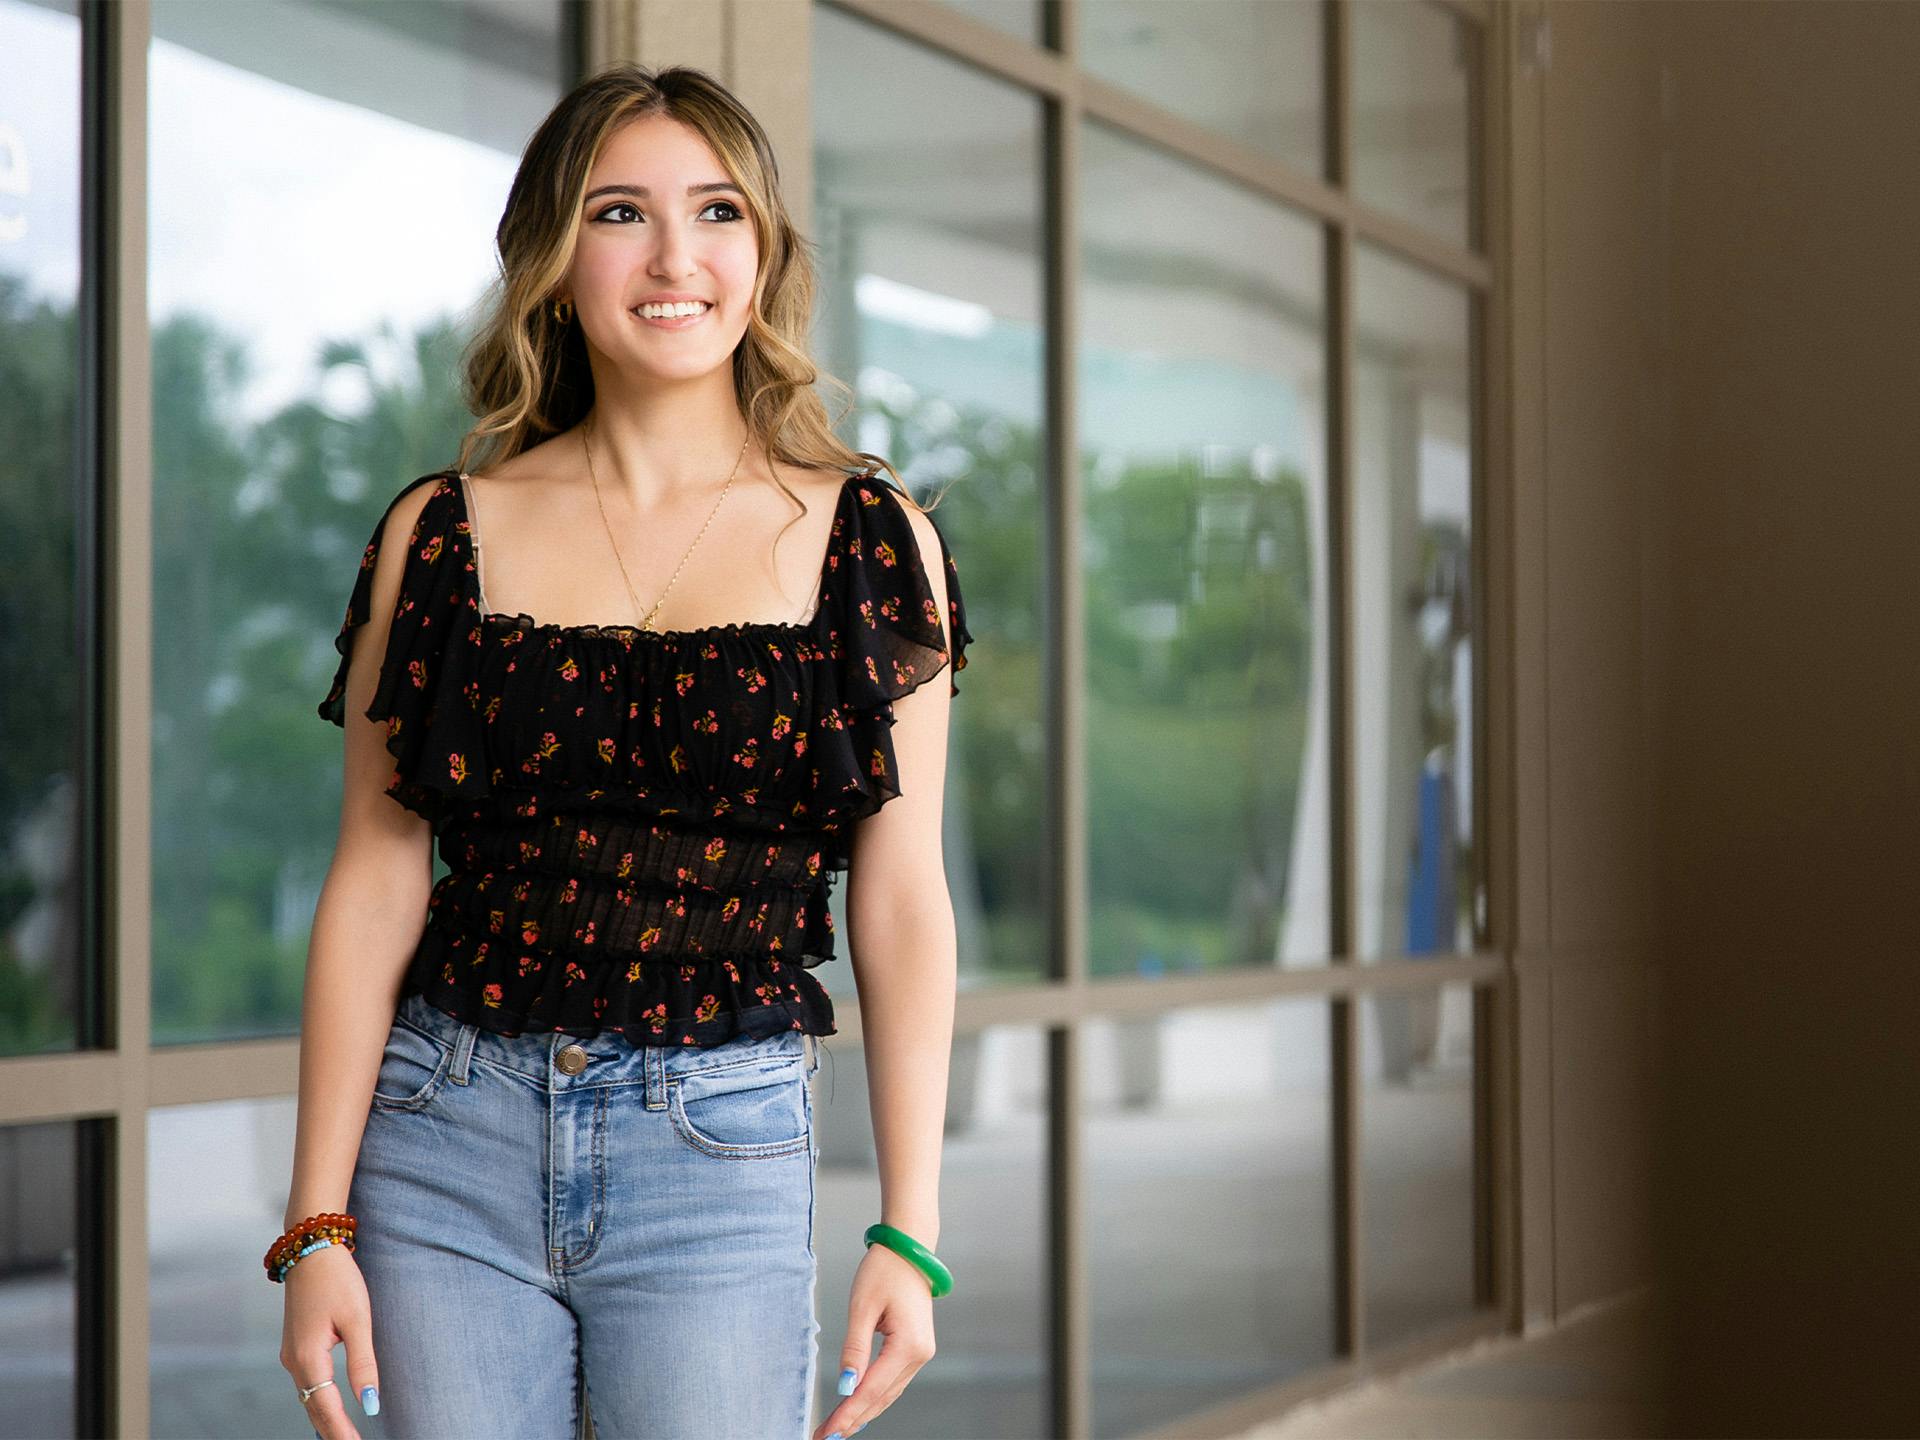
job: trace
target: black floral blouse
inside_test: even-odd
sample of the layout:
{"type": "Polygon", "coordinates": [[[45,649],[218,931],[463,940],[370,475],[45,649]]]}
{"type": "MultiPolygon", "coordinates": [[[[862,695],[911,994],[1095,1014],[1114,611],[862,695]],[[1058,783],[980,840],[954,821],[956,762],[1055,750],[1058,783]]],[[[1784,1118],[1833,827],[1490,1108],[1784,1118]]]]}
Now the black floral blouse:
{"type": "MultiPolygon", "coordinates": [[[[403,984],[455,1018],[505,1035],[562,1030],[585,1038],[616,1030],[636,1044],[703,1046],[785,1030],[836,1034],[830,996],[807,970],[835,957],[830,882],[849,867],[852,825],[900,794],[890,734],[893,702],[948,666],[936,602],[897,488],[874,472],[848,476],[840,491],[812,619],[650,633],[633,626],[556,626],[484,609],[461,475],[450,469],[408,483],[434,486],[411,534],[388,645],[367,717],[384,723],[395,767],[387,794],[431,821],[448,874],[431,891],[427,924],[403,984]]],[[[319,716],[342,726],[352,630],[367,621],[383,514],[362,560],[335,646],[342,659],[319,716]]],[[[969,635],[954,562],[941,534],[953,666],[964,669],[969,635]]]]}

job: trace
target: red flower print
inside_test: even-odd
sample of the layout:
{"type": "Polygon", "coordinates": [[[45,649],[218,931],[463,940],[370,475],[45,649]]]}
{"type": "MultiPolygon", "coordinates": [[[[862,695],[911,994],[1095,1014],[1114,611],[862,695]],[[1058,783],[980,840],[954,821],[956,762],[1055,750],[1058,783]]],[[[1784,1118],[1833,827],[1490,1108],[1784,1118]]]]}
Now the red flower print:
{"type": "Polygon", "coordinates": [[[521,932],[522,943],[531,946],[536,944],[540,937],[540,927],[538,921],[530,919],[522,922],[521,932]]]}
{"type": "Polygon", "coordinates": [[[608,737],[598,740],[596,747],[597,754],[604,764],[612,764],[616,756],[616,747],[613,739],[608,737]]]}
{"type": "Polygon", "coordinates": [[[558,674],[565,680],[572,681],[578,678],[580,672],[578,664],[572,657],[568,657],[558,668],[558,674]]]}
{"type": "Polygon", "coordinates": [[[657,926],[650,926],[641,930],[639,938],[639,948],[643,951],[650,950],[659,940],[662,930],[657,926]]]}
{"type": "Polygon", "coordinates": [[[771,732],[772,738],[777,739],[785,738],[790,732],[792,728],[792,717],[784,713],[776,713],[773,723],[771,732]]]}
{"type": "Polygon", "coordinates": [[[721,908],[720,919],[724,922],[731,921],[737,914],[741,905],[741,900],[737,897],[730,897],[721,908]]]}
{"type": "Polygon", "coordinates": [[[696,1019],[704,1022],[712,1019],[718,1013],[718,999],[710,994],[705,996],[695,1010],[696,1019]]]}
{"type": "Polygon", "coordinates": [[[724,838],[720,837],[709,841],[704,852],[704,859],[710,863],[716,863],[725,857],[727,847],[724,838]]]}
{"type": "Polygon", "coordinates": [[[468,774],[467,763],[463,754],[455,753],[450,756],[449,771],[450,778],[457,784],[464,783],[468,774]]]}
{"type": "Polygon", "coordinates": [[[876,544],[873,552],[874,556],[884,567],[891,568],[897,563],[896,553],[886,541],[881,541],[876,544]]]}
{"type": "Polygon", "coordinates": [[[503,998],[504,991],[502,986],[498,983],[493,983],[484,987],[482,994],[485,1004],[493,1008],[499,1007],[503,998]]]}
{"type": "Polygon", "coordinates": [[[683,696],[692,688],[696,677],[690,672],[681,672],[674,677],[674,682],[676,694],[683,696]]]}
{"type": "Polygon", "coordinates": [[[872,750],[872,758],[870,768],[871,774],[877,778],[884,778],[887,774],[888,769],[885,755],[883,751],[877,747],[872,750]]]}
{"type": "Polygon", "coordinates": [[[424,662],[418,659],[408,661],[408,670],[410,678],[415,688],[424,688],[426,683],[426,668],[424,662]]]}
{"type": "Polygon", "coordinates": [[[571,987],[575,982],[587,980],[587,972],[576,962],[569,961],[566,965],[564,987],[571,987]]]}

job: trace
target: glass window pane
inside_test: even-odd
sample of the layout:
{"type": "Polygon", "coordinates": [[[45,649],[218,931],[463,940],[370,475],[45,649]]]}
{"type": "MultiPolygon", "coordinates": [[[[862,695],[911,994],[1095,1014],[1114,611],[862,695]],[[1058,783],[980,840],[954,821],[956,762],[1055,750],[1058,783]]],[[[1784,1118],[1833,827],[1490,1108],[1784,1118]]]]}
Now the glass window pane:
{"type": "MultiPolygon", "coordinates": [[[[835,10],[820,8],[814,23],[815,179],[813,226],[820,270],[813,343],[820,366],[856,392],[821,387],[830,414],[846,412],[842,440],[888,459],[922,501],[939,498],[932,515],[954,554],[976,643],[952,704],[943,843],[958,929],[962,986],[1038,979],[1047,974],[1045,776],[1041,579],[1045,548],[1040,475],[1044,464],[1041,107],[1035,99],[835,10]]],[[[845,965],[818,971],[838,1002],[851,1000],[853,983],[845,965]]],[[[843,885],[835,890],[836,928],[845,936],[843,885]]]]}
{"type": "Polygon", "coordinates": [[[1289,1000],[1241,1007],[1196,1009],[1094,1023],[1086,1028],[1083,1065],[1086,1231],[1092,1318],[1093,1435],[1104,1437],[1143,1434],[1194,1412],[1325,1364],[1333,1355],[1329,1009],[1323,1000],[1289,1000]]]}
{"type": "Polygon", "coordinates": [[[455,388],[465,312],[497,272],[492,236],[522,144],[568,82],[561,4],[348,6],[155,0],[150,65],[150,262],[154,435],[153,1028],[160,1043],[283,1031],[295,1024],[312,915],[336,830],[342,742],[313,712],[338,658],[332,647],[358,557],[379,514],[407,480],[450,463],[470,422],[455,388]]]}
{"type": "MultiPolygon", "coordinates": [[[[299,1436],[312,1431],[278,1356],[286,1291],[268,1281],[260,1259],[284,1226],[288,1177],[292,1174],[295,1102],[287,1098],[157,1108],[148,1114],[148,1189],[151,1433],[157,1440],[225,1440],[229,1437],[299,1436]]],[[[344,1346],[334,1349],[337,1383],[348,1394],[344,1346]]],[[[349,1404],[356,1425],[370,1427],[349,1404]]]]}
{"type": "MultiPolygon", "coordinates": [[[[889,1435],[915,1440],[947,1440],[956,1436],[1037,1436],[1051,1434],[1045,1185],[1047,1158],[1046,1035],[1022,1026],[956,1034],[950,1061],[941,1179],[942,1230],[933,1248],[954,1271],[955,1290],[936,1302],[938,1354],[881,1417],[889,1435]]],[[[815,1238],[820,1355],[815,1423],[823,1422],[841,1398],[836,1391],[853,1273],[866,1252],[861,1235],[882,1216],[864,1048],[828,1038],[813,1082],[817,1156],[815,1238]]]]}
{"type": "Polygon", "coordinates": [[[1087,0],[1080,11],[1082,61],[1087,71],[1236,142],[1318,177],[1325,173],[1324,6],[1311,3],[1275,3],[1271,0],[1207,0],[1203,3],[1176,3],[1172,0],[1087,0]]]}
{"type": "Polygon", "coordinates": [[[1467,952],[1473,948],[1478,838],[1474,830],[1474,674],[1477,650],[1472,584],[1473,400],[1469,295],[1463,288],[1363,244],[1356,249],[1353,414],[1352,574],[1356,895],[1360,956],[1467,952]]]}
{"type": "Polygon", "coordinates": [[[1479,102],[1479,27],[1453,7],[1441,3],[1368,0],[1351,6],[1353,94],[1352,182],[1357,197],[1448,240],[1479,249],[1475,108],[1479,102]]]}
{"type": "Polygon", "coordinates": [[[1482,1221],[1476,1201],[1476,1133],[1474,1121],[1474,991],[1465,983],[1424,990],[1397,990],[1361,997],[1359,1014],[1363,1096],[1359,1120],[1367,1349],[1385,1347],[1472,1311],[1478,1302],[1476,1270],[1482,1221]]]}
{"type": "Polygon", "coordinates": [[[8,437],[0,467],[0,733],[8,738],[0,785],[0,1056],[70,1050],[91,1040],[92,1017],[83,1014],[91,956],[85,954],[80,862],[87,843],[80,814],[92,721],[82,711],[91,640],[81,632],[83,569],[74,415],[82,403],[77,308],[81,280],[80,35],[75,0],[49,4],[0,0],[0,434],[8,437]]]}
{"type": "MultiPolygon", "coordinates": [[[[0,1126],[0,1358],[0,1440],[51,1440],[98,1431],[84,1428],[77,1404],[81,1392],[76,1350],[81,1282],[82,1214],[91,1210],[80,1193],[83,1173],[98,1173],[95,1166],[82,1163],[81,1147],[97,1145],[105,1137],[99,1121],[0,1126]]],[[[103,1249],[91,1232],[83,1240],[96,1259],[103,1249]]],[[[0,5],[0,37],[6,34],[7,19],[0,5]]]]}
{"type": "Polygon", "coordinates": [[[1082,460],[1092,973],[1135,976],[1244,967],[1320,964],[1329,952],[1323,238],[1318,224],[1093,124],[1085,130],[1079,417],[1082,460]]]}

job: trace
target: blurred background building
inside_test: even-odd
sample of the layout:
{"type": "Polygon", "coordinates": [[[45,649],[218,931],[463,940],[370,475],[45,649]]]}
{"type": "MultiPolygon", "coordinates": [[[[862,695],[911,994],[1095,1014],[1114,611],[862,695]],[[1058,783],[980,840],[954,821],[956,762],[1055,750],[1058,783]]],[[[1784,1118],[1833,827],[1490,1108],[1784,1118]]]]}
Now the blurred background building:
{"type": "MultiPolygon", "coordinates": [[[[1851,1433],[1904,1433],[1895,1315],[1913,1294],[1910,990],[1914,816],[1914,460],[1911,122],[1920,6],[1367,0],[0,0],[0,1436],[300,1437],[308,1427],[277,1359],[282,1297],[258,1267],[286,1203],[304,947],[336,830],[340,733],[315,717],[359,547],[401,485],[456,458],[458,354],[495,266],[492,235],[522,144],[563,91],[608,60],[707,68],[761,116],[821,270],[815,353],[856,394],[840,432],[943,500],[978,642],[954,709],[946,843],[963,983],[946,1136],[939,1355],[878,1423],[894,1438],[1240,1435],[1487,1345],[1549,1345],[1598,1319],[1604,1342],[1504,1372],[1532,1433],[1851,1433]]],[[[823,1416],[852,1273],[878,1199],[850,966],[819,972],[841,1003],[818,1085],[823,1416]]],[[[1429,1385],[1398,1418],[1334,1422],[1314,1434],[1494,1434],[1429,1385]]]]}

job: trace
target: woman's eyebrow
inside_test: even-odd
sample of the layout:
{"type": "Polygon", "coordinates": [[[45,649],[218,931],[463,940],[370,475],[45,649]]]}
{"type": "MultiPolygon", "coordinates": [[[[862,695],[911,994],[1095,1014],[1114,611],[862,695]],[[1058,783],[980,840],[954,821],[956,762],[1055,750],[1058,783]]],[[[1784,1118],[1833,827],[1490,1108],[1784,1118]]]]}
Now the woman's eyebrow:
{"type": "MultiPolygon", "coordinates": [[[[584,199],[589,202],[603,196],[615,194],[628,194],[643,198],[649,198],[651,193],[648,187],[630,184],[614,184],[599,187],[587,193],[584,199]]],[[[744,197],[743,192],[730,181],[711,181],[687,186],[687,196],[719,192],[729,192],[744,197]]]]}

